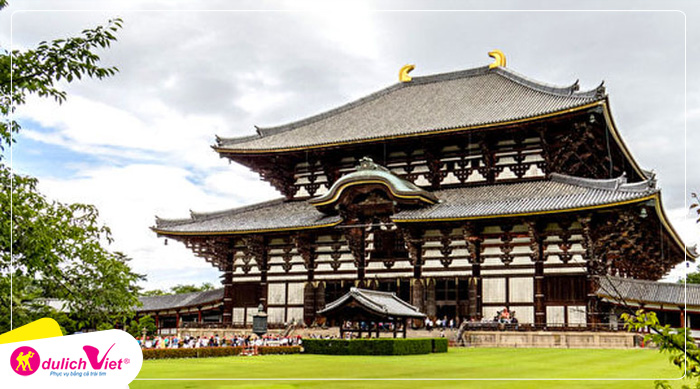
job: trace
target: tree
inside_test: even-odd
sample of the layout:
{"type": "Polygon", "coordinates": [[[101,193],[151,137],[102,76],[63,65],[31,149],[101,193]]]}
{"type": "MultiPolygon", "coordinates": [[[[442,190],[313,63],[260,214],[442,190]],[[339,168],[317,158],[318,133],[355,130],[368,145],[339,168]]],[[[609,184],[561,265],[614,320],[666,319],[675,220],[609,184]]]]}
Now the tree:
{"type": "Polygon", "coordinates": [[[155,324],[155,320],[149,315],[141,317],[138,321],[134,320],[131,320],[127,328],[127,332],[131,334],[135,338],[139,338],[143,336],[143,330],[146,329],[146,336],[152,336],[157,332],[157,328],[155,324]]]}
{"type": "Polygon", "coordinates": [[[182,294],[189,293],[206,291],[215,289],[211,283],[203,283],[200,287],[196,286],[192,284],[184,285],[178,285],[171,288],[172,294],[182,294]]]}
{"type": "Polygon", "coordinates": [[[143,296],[148,297],[157,296],[161,296],[168,295],[168,293],[160,289],[153,289],[155,290],[142,291],[140,295],[143,296]]]}
{"type": "MultiPolygon", "coordinates": [[[[682,371],[686,373],[684,378],[687,380],[697,380],[700,376],[700,350],[696,344],[688,329],[684,328],[675,329],[667,325],[662,326],[654,312],[646,312],[643,310],[639,310],[632,314],[624,313],[620,316],[625,322],[625,326],[631,331],[650,331],[644,336],[645,343],[652,342],[659,347],[660,352],[669,354],[669,361],[675,365],[682,371]]],[[[655,387],[658,389],[671,389],[672,387],[666,380],[655,381],[655,387]]],[[[692,386],[683,384],[680,388],[687,389],[693,388],[700,389],[700,379],[692,386]]]]}
{"type": "MultiPolygon", "coordinates": [[[[14,174],[0,153],[0,214],[0,275],[0,333],[46,316],[59,318],[72,331],[84,328],[97,328],[105,323],[126,322],[137,303],[138,288],[135,283],[144,277],[132,272],[128,265],[129,259],[123,253],[109,251],[105,246],[112,242],[111,230],[100,223],[98,210],[92,205],[63,203],[49,200],[38,191],[36,178],[14,174]],[[61,300],[70,317],[66,321],[65,313],[52,308],[45,303],[47,298],[61,300]]],[[[9,51],[0,48],[0,111],[3,120],[0,124],[0,150],[16,141],[13,137],[22,127],[9,116],[32,94],[55,99],[59,104],[67,98],[66,93],[54,85],[61,80],[72,82],[84,76],[100,79],[117,73],[116,67],[101,67],[95,50],[109,47],[116,39],[114,34],[122,25],[121,19],[113,19],[105,26],[84,30],[79,36],[40,43],[35,49],[9,51]]],[[[0,0],[0,10],[8,4],[5,0],[0,0]]]]}
{"type": "MultiPolygon", "coordinates": [[[[685,373],[685,380],[695,380],[694,386],[682,384],[681,388],[686,389],[694,388],[700,389],[700,350],[690,332],[687,328],[674,329],[667,325],[661,325],[655,313],[641,310],[631,313],[631,309],[627,307],[629,313],[622,313],[621,318],[625,321],[625,325],[629,331],[643,331],[648,333],[644,338],[646,342],[652,342],[658,346],[660,352],[670,354],[669,361],[675,365],[685,373]]],[[[692,203],[689,208],[700,215],[700,199],[696,193],[691,193],[692,203]]],[[[687,283],[700,283],[700,271],[687,275],[687,283]]],[[[655,381],[655,388],[660,389],[672,389],[669,381],[655,381]]],[[[696,218],[696,223],[700,223],[700,218],[696,218]]]]}
{"type": "MultiPolygon", "coordinates": [[[[696,214],[696,223],[700,223],[700,199],[697,193],[691,193],[691,205],[689,206],[690,210],[696,214]]],[[[683,283],[696,284],[700,284],[700,272],[696,272],[688,274],[685,280],[679,281],[683,283]]]]}

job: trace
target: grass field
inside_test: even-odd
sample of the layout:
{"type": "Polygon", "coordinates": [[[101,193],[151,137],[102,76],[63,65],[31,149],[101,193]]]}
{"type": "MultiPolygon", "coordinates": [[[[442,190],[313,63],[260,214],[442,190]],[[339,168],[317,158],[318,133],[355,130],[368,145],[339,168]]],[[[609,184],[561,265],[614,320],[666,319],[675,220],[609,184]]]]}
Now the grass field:
{"type": "Polygon", "coordinates": [[[679,371],[668,362],[667,357],[654,350],[639,349],[625,350],[524,349],[450,349],[449,353],[411,356],[350,356],[282,355],[145,361],[138,379],[155,378],[208,378],[210,381],[152,381],[136,380],[129,387],[133,389],[150,388],[295,388],[299,387],[310,388],[444,388],[458,387],[491,388],[654,388],[653,381],[609,380],[634,378],[670,379],[679,375],[679,371]],[[497,378],[604,378],[608,380],[558,381],[438,381],[433,378],[497,378]],[[326,378],[426,378],[431,380],[423,381],[331,381],[326,378]],[[220,378],[274,378],[285,378],[280,381],[232,381],[210,380],[220,378]],[[315,378],[321,380],[304,380],[304,378],[315,378]]]}

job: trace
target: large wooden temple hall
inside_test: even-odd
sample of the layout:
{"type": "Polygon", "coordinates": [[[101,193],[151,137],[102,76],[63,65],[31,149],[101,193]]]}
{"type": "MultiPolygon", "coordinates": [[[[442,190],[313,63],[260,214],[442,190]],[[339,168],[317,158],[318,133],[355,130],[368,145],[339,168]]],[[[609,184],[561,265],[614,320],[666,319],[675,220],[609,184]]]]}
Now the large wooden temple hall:
{"type": "Polygon", "coordinates": [[[601,285],[653,285],[676,265],[697,255],[684,245],[665,215],[654,174],[640,167],[625,144],[612,118],[609,99],[603,84],[589,91],[579,90],[579,84],[559,87],[533,80],[508,69],[502,52],[494,51],[491,65],[448,73],[411,77],[412,64],[400,69],[398,83],[332,110],[276,127],[258,128],[254,135],[236,138],[218,138],[214,149],[221,157],[250,168],[282,194],[277,200],[211,213],[192,213],[190,218],[174,220],[158,218],[153,229],[158,235],[181,242],[222,272],[223,289],[204,295],[145,299],[140,312],[159,314],[161,323],[212,321],[234,326],[250,325],[259,304],[263,304],[271,323],[304,322],[309,325],[320,319],[316,313],[354,287],[392,292],[430,317],[489,319],[505,307],[516,312],[519,323],[535,328],[595,326],[608,324],[617,296],[609,290],[602,294],[601,285]]]}

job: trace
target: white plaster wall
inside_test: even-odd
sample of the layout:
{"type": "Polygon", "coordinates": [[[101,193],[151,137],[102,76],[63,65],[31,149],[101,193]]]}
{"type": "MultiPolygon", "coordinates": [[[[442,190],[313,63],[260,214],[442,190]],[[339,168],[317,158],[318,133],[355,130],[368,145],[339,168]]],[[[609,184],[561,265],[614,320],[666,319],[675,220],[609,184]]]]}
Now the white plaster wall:
{"type": "Polygon", "coordinates": [[[513,312],[519,323],[524,324],[529,324],[534,322],[534,307],[530,306],[519,306],[515,307],[511,307],[511,311],[513,312]]]}
{"type": "Polygon", "coordinates": [[[564,306],[547,306],[546,309],[547,325],[564,325],[564,306]]]}
{"type": "Polygon", "coordinates": [[[586,325],[586,306],[567,306],[568,313],[567,311],[568,317],[568,325],[586,325]]]}
{"type": "Polygon", "coordinates": [[[267,312],[268,316],[268,322],[270,323],[279,324],[284,323],[285,308],[277,307],[269,307],[267,312]]]}
{"type": "Polygon", "coordinates": [[[290,323],[295,320],[297,324],[303,322],[303,308],[299,307],[296,307],[292,308],[288,308],[287,311],[287,322],[290,323]]]}
{"type": "Polygon", "coordinates": [[[268,304],[285,304],[285,284],[279,283],[272,283],[268,285],[268,304]]]}
{"type": "Polygon", "coordinates": [[[233,308],[233,311],[232,320],[234,324],[243,324],[244,320],[244,308],[233,308]]]}
{"type": "Polygon", "coordinates": [[[304,283],[288,283],[288,304],[303,304],[304,288],[304,283]]]}
{"type": "Polygon", "coordinates": [[[505,303],[505,278],[484,278],[482,281],[482,301],[485,303],[497,303],[501,302],[505,303]]]}
{"type": "Polygon", "coordinates": [[[509,302],[533,302],[533,295],[534,291],[533,286],[534,282],[532,278],[510,278],[509,281],[510,282],[509,289],[509,302]]]}

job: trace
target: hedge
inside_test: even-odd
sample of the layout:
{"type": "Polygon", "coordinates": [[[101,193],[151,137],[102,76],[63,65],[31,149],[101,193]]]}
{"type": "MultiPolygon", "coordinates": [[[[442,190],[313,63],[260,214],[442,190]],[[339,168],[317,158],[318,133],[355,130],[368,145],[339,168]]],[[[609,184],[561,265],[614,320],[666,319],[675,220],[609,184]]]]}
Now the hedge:
{"type": "Polygon", "coordinates": [[[448,343],[449,343],[447,338],[432,338],[432,352],[435,353],[444,353],[448,352],[448,343]]]}
{"type": "Polygon", "coordinates": [[[284,354],[300,354],[302,349],[301,346],[258,346],[258,355],[284,354]]]}
{"type": "Polygon", "coordinates": [[[143,359],[159,359],[182,358],[203,358],[214,357],[233,356],[241,354],[243,350],[243,347],[207,347],[203,348],[185,348],[171,349],[167,348],[161,349],[143,349],[143,359]]]}
{"type": "Polygon", "coordinates": [[[381,338],[377,339],[353,339],[349,340],[341,339],[303,339],[304,353],[313,354],[342,355],[401,355],[428,354],[432,352],[447,352],[448,342],[446,338],[418,338],[408,339],[381,338]]]}
{"type": "MultiPolygon", "coordinates": [[[[203,348],[155,349],[143,349],[143,359],[160,359],[183,358],[200,358],[219,357],[240,355],[243,351],[243,347],[238,346],[234,347],[207,347],[203,348]]],[[[283,354],[297,354],[301,353],[301,346],[258,346],[258,354],[262,355],[283,354]]]]}

